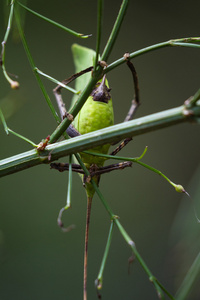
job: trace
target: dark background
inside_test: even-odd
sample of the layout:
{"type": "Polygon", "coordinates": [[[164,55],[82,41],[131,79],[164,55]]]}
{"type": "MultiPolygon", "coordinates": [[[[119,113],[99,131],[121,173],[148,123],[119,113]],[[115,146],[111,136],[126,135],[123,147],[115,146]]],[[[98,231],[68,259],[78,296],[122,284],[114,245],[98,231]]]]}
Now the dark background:
{"type": "MultiPolygon", "coordinates": [[[[46,164],[0,179],[0,299],[21,299],[82,299],[83,255],[86,206],[86,196],[76,173],[73,177],[73,191],[72,208],[64,217],[65,224],[76,224],[76,229],[67,234],[63,234],[57,225],[56,220],[60,208],[64,206],[67,192],[67,173],[59,173],[51,169],[46,164]]],[[[174,294],[188,269],[199,251],[200,228],[196,221],[190,199],[177,193],[166,181],[157,175],[137,165],[133,165],[131,169],[102,176],[100,186],[101,190],[115,214],[119,215],[121,223],[135,242],[138,250],[155,276],[174,294]]],[[[34,10],[54,20],[79,32],[94,34],[90,39],[81,40],[74,37],[29,13],[26,14],[25,27],[26,38],[37,67],[44,72],[60,80],[70,76],[74,71],[70,45],[75,42],[95,49],[96,21],[96,1],[47,1],[28,1],[27,5],[34,10]]],[[[137,117],[182,105],[185,100],[196,92],[199,87],[200,70],[199,49],[174,47],[162,49],[139,57],[133,61],[138,73],[142,104],[138,110],[137,117]]],[[[199,3],[195,1],[145,1],[131,1],[124,22],[108,63],[120,58],[126,51],[132,52],[147,46],[174,38],[199,36],[199,3]]],[[[137,137],[121,152],[125,156],[139,156],[148,144],[148,150],[143,161],[159,169],[173,181],[182,184],[196,203],[197,213],[200,214],[198,190],[199,178],[199,125],[186,123],[137,137]]],[[[22,44],[11,37],[6,46],[6,67],[8,71],[19,76],[20,89],[13,92],[0,72],[0,97],[4,113],[11,115],[6,119],[10,128],[38,143],[55,129],[56,123],[47,106],[31,70],[22,44]]],[[[102,294],[104,299],[157,299],[154,289],[137,261],[132,264],[130,274],[128,274],[128,262],[131,252],[116,228],[105,270],[102,294]]],[[[88,299],[96,299],[94,281],[98,273],[106,241],[110,223],[108,215],[96,195],[93,202],[89,248],[88,283],[88,299]]],[[[129,107],[133,91],[131,75],[127,67],[124,64],[109,74],[108,78],[112,92],[115,114],[115,124],[123,121],[129,107]]],[[[29,145],[12,135],[6,136],[2,125],[0,131],[0,159],[5,158],[31,149],[29,145]]],[[[102,51],[120,6],[121,1],[108,1],[104,5],[102,51]]],[[[2,41],[6,26],[2,1],[0,5],[0,36],[2,41]]],[[[54,84],[42,78],[50,97],[54,103],[52,91],[54,84]]],[[[197,283],[188,299],[199,299],[200,291],[197,283]]],[[[70,102],[71,95],[67,92],[63,94],[66,104],[70,102]]]]}

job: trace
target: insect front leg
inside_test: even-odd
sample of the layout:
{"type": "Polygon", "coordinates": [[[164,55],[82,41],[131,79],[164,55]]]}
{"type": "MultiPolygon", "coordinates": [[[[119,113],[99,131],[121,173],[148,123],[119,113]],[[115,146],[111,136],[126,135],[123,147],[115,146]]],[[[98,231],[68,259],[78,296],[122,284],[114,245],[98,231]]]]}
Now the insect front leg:
{"type": "MultiPolygon", "coordinates": [[[[69,171],[69,164],[67,163],[52,163],[50,164],[51,168],[51,169],[55,169],[59,171],[60,172],[69,171]]],[[[84,172],[81,167],[80,165],[76,164],[71,164],[72,168],[72,171],[75,172],[82,174],[84,174],[84,172]]]]}
{"type": "MultiPolygon", "coordinates": [[[[66,109],[65,104],[62,98],[61,89],[64,87],[60,85],[58,85],[53,91],[57,103],[61,118],[63,119],[67,117],[70,121],[73,121],[74,118],[73,117],[66,109]]],[[[67,79],[66,79],[61,82],[65,85],[67,85],[77,78],[86,73],[92,71],[93,67],[89,67],[89,68],[83,70],[73,75],[67,79]]],[[[67,134],[72,138],[80,135],[80,134],[75,128],[71,123],[67,130],[67,134]]]]}
{"type": "Polygon", "coordinates": [[[98,175],[99,176],[103,174],[108,173],[112,171],[119,170],[121,170],[127,167],[131,167],[132,166],[132,162],[128,161],[124,161],[126,162],[122,162],[114,164],[108,165],[109,166],[100,167],[96,170],[92,171],[92,169],[90,173],[91,178],[98,175]]]}
{"type": "Polygon", "coordinates": [[[132,101],[131,104],[130,108],[124,121],[125,122],[126,122],[132,119],[136,111],[140,104],[139,93],[139,85],[137,73],[135,68],[133,64],[130,60],[130,55],[129,53],[125,53],[124,56],[125,61],[126,59],[126,63],[130,70],[132,74],[134,86],[134,96],[132,101]]]}
{"type": "MultiPolygon", "coordinates": [[[[139,85],[137,73],[135,68],[133,64],[130,60],[130,55],[129,53],[125,53],[124,56],[125,61],[126,59],[126,63],[130,70],[132,74],[134,87],[134,97],[131,103],[129,110],[125,119],[124,122],[130,121],[135,113],[140,104],[139,89],[139,85]]],[[[115,155],[125,147],[132,139],[131,137],[129,138],[127,138],[120,143],[120,145],[111,152],[110,155],[115,155]]]]}

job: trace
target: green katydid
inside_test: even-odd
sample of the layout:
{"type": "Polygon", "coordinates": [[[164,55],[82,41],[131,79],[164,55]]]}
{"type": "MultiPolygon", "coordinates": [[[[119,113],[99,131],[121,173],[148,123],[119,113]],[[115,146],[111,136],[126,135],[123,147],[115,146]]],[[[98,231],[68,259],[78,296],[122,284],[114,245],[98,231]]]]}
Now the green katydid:
{"type": "MultiPolygon", "coordinates": [[[[108,82],[104,74],[101,79],[96,84],[91,94],[76,117],[72,125],[68,128],[67,132],[69,136],[73,137],[78,135],[87,133],[110,126],[114,124],[114,118],[112,100],[108,83],[108,82]]],[[[76,74],[72,76],[68,79],[63,81],[63,83],[67,84],[76,78],[75,87],[76,90],[81,91],[84,89],[91,76],[92,67],[85,68],[93,64],[96,53],[92,50],[75,44],[72,47],[76,70],[76,74]]],[[[82,153],[80,153],[81,158],[86,167],[89,171],[93,180],[98,184],[101,174],[116,169],[120,169],[131,166],[132,162],[126,162],[108,166],[109,167],[103,167],[106,158],[82,153]]],[[[89,178],[82,174],[82,179],[84,184],[87,196],[87,214],[85,238],[84,272],[84,300],[87,300],[87,258],[88,240],[90,216],[92,200],[95,192],[89,178]]],[[[138,89],[137,76],[134,68],[132,64],[128,59],[128,53],[124,57],[132,73],[135,87],[135,98],[132,102],[131,107],[125,121],[127,121],[131,118],[139,103],[138,89]]],[[[54,89],[54,93],[57,101],[61,116],[62,117],[69,117],[69,115],[66,111],[60,92],[61,86],[59,86],[54,89]]],[[[90,149],[94,153],[107,154],[111,144],[107,144],[90,149]]],[[[51,167],[60,171],[69,170],[69,164],[52,163],[51,167]]],[[[122,147],[132,139],[128,138],[117,147],[112,153],[113,156],[120,151],[122,147]]],[[[72,170],[84,174],[84,173],[80,166],[73,164],[72,170]]],[[[58,222],[61,227],[63,226],[61,218],[64,207],[59,215],[58,222]]],[[[74,95],[72,102],[72,107],[78,98],[78,95],[74,95]]]]}

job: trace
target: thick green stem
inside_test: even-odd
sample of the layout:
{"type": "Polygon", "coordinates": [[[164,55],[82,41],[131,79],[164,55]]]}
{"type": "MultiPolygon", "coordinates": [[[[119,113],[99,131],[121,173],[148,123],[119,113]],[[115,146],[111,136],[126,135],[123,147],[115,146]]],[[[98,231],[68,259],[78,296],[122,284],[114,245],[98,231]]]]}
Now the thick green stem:
{"type": "Polygon", "coordinates": [[[200,119],[200,106],[196,106],[187,111],[184,105],[176,108],[157,113],[144,117],[139,118],[131,121],[119,124],[109,127],[74,138],[50,145],[49,144],[43,152],[39,152],[35,150],[31,150],[9,158],[0,161],[0,177],[17,172],[30,167],[43,163],[47,163],[62,157],[95,147],[101,145],[114,142],[127,137],[131,137],[146,133],[155,130],[179,123],[189,121],[195,121],[197,118],[200,119]]]}

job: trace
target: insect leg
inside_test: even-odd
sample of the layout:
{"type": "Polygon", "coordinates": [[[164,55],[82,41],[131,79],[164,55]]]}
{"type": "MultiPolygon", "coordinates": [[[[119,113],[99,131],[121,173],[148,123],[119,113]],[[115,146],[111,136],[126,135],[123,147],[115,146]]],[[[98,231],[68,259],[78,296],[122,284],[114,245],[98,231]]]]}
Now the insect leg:
{"type": "Polygon", "coordinates": [[[100,167],[96,170],[93,173],[91,170],[90,175],[92,177],[96,175],[100,175],[116,170],[121,170],[127,167],[131,167],[132,166],[132,162],[128,161],[124,162],[122,162],[114,164],[108,165],[109,166],[100,167]]]}
{"type": "MultiPolygon", "coordinates": [[[[137,73],[135,68],[129,58],[130,56],[129,52],[124,54],[124,58],[126,61],[126,63],[130,70],[132,74],[134,86],[134,98],[132,101],[130,108],[124,121],[125,122],[126,122],[132,119],[132,118],[140,104],[139,95],[139,86],[137,73]]],[[[120,151],[133,139],[131,138],[126,138],[125,140],[121,142],[119,146],[110,153],[110,155],[115,155],[120,151]]]]}
{"type": "MultiPolygon", "coordinates": [[[[55,169],[59,171],[60,172],[69,171],[69,164],[67,163],[51,163],[50,165],[51,169],[55,169]]],[[[72,171],[75,172],[82,174],[84,174],[84,172],[81,167],[80,165],[76,164],[72,164],[72,171]]]]}
{"type": "MultiPolygon", "coordinates": [[[[67,112],[65,105],[63,101],[61,93],[61,89],[63,88],[60,84],[53,89],[53,90],[60,114],[62,119],[66,118],[66,116],[69,120],[73,121],[73,116],[67,112]]],[[[63,84],[67,85],[74,80],[80,76],[88,72],[92,71],[93,67],[90,67],[86,69],[81,71],[62,81],[63,84]]],[[[80,134],[74,127],[71,123],[67,130],[67,134],[71,137],[79,136],[80,134]]]]}
{"type": "Polygon", "coordinates": [[[133,64],[130,60],[130,55],[129,53],[125,53],[124,56],[126,63],[130,70],[132,74],[134,86],[134,99],[132,101],[131,106],[125,119],[124,122],[126,122],[132,119],[133,116],[136,111],[136,110],[140,104],[139,95],[139,86],[137,73],[135,68],[133,64]]]}

